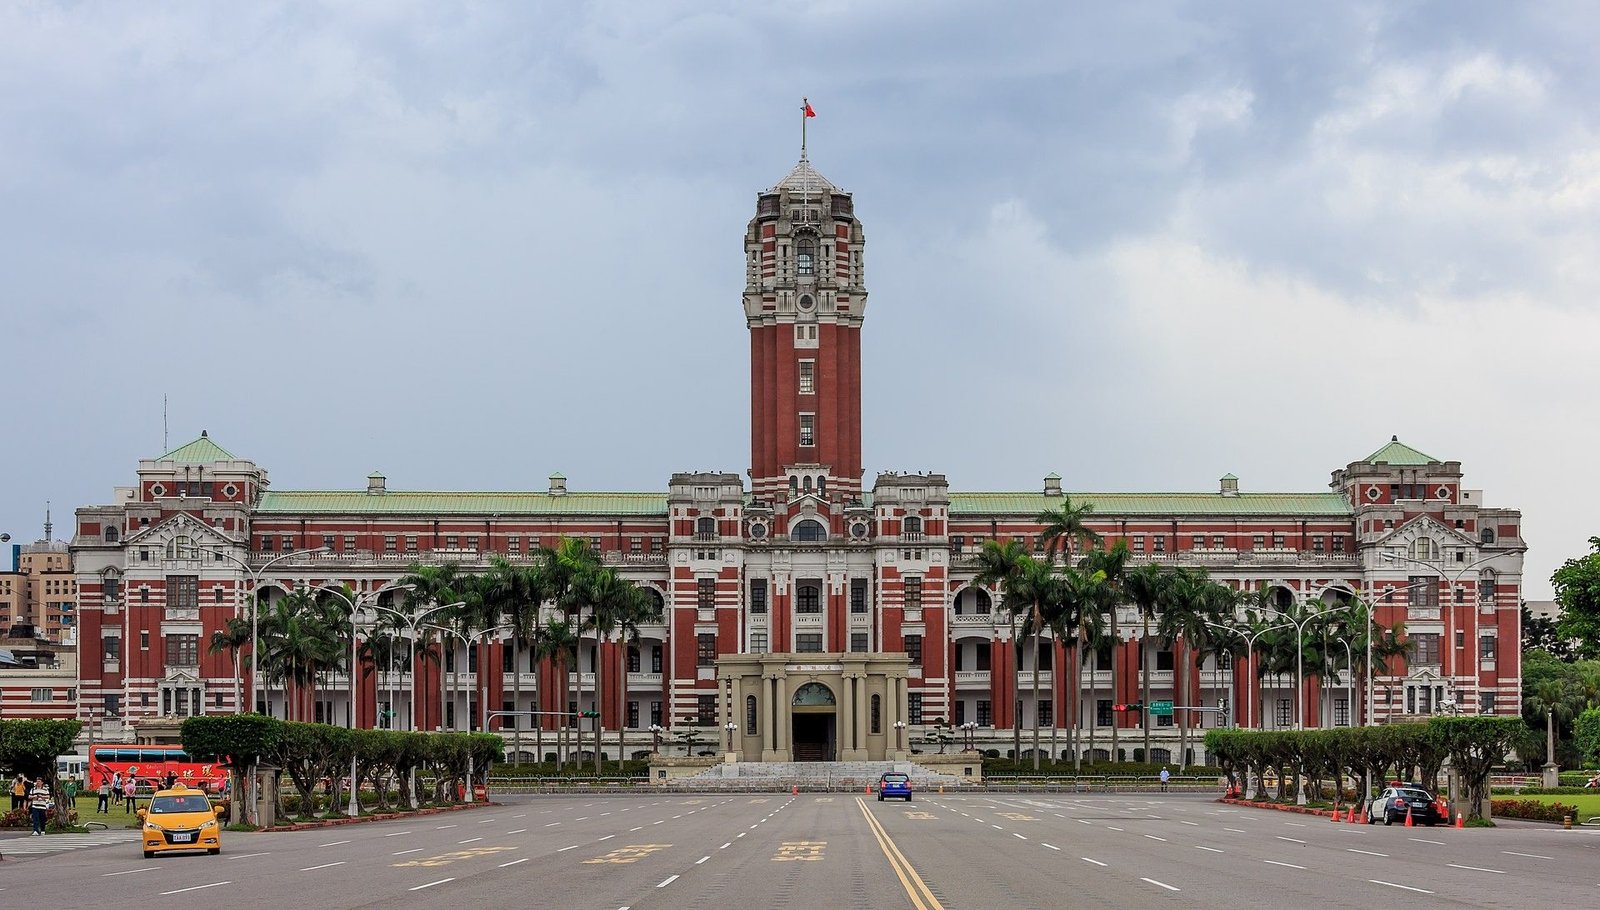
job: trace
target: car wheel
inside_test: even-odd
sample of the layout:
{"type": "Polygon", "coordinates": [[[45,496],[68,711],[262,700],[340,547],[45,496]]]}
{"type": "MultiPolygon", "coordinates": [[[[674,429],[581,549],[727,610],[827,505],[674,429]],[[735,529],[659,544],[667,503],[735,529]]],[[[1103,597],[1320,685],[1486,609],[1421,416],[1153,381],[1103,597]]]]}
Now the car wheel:
{"type": "Polygon", "coordinates": [[[908,793],[905,797],[905,801],[909,802],[908,803],[912,800],[912,796],[908,793]]]}
{"type": "Polygon", "coordinates": [[[1386,812],[1384,817],[1383,824],[1386,826],[1392,826],[1394,822],[1393,817],[1386,812]]]}
{"type": "Polygon", "coordinates": [[[215,856],[220,854],[220,848],[214,848],[207,851],[209,855],[215,856]]]}
{"type": "Polygon", "coordinates": [[[153,858],[155,854],[153,851],[146,850],[142,852],[145,859],[153,858]]]}
{"type": "Polygon", "coordinates": [[[877,797],[877,801],[884,801],[884,796],[880,792],[877,797]]]}

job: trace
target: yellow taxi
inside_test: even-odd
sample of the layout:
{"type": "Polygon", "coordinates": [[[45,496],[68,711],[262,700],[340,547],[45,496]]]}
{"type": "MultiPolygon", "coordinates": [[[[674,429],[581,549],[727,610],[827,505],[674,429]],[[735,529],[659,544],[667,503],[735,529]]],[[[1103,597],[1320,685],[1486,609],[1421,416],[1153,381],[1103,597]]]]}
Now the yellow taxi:
{"type": "Polygon", "coordinates": [[[213,855],[220,853],[220,823],[218,818],[226,809],[221,806],[213,806],[204,792],[178,784],[171,789],[157,791],[150,799],[148,807],[137,811],[143,822],[141,839],[145,859],[161,852],[204,850],[213,855]]]}

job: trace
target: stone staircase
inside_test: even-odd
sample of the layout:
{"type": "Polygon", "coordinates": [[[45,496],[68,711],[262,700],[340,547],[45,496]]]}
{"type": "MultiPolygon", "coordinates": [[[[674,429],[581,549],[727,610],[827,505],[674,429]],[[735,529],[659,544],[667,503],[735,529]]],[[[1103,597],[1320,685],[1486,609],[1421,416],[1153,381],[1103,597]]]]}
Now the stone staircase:
{"type": "Polygon", "coordinates": [[[917,789],[964,786],[957,777],[936,773],[913,762],[867,761],[844,762],[733,762],[714,765],[691,777],[681,779],[678,783],[706,789],[790,789],[795,787],[807,791],[860,791],[864,788],[874,786],[883,773],[893,771],[907,774],[917,789]]]}

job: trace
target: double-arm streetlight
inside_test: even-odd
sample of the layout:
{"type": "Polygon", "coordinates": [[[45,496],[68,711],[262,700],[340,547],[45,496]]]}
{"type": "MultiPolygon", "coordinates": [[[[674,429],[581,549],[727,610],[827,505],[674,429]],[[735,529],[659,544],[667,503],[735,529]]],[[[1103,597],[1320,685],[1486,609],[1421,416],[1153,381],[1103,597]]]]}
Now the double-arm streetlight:
{"type": "MultiPolygon", "coordinates": [[[[1254,727],[1253,697],[1255,692],[1253,669],[1255,643],[1261,636],[1269,632],[1290,627],[1291,623],[1281,623],[1267,626],[1257,629],[1246,631],[1234,626],[1206,620],[1204,624],[1211,627],[1237,635],[1245,639],[1247,647],[1247,660],[1245,685],[1247,696],[1246,722],[1254,727]]],[[[1236,716],[1232,727],[1238,728],[1236,716]]]]}
{"type": "MultiPolygon", "coordinates": [[[[466,602],[456,602],[449,604],[441,604],[419,612],[407,614],[395,609],[375,604],[370,605],[372,609],[389,614],[397,618],[407,629],[409,633],[408,637],[414,649],[419,626],[423,625],[423,619],[437,612],[452,610],[464,606],[466,602]]],[[[409,730],[416,731],[416,707],[418,699],[416,693],[415,652],[408,663],[411,668],[412,691],[408,700],[409,706],[409,730]]]]}
{"type": "Polygon", "coordinates": [[[653,753],[659,754],[660,742],[661,735],[667,729],[659,724],[651,724],[648,728],[652,735],[653,741],[653,745],[652,749],[653,753]]]}
{"type": "MultiPolygon", "coordinates": [[[[293,558],[330,552],[328,547],[316,547],[285,553],[268,560],[258,568],[252,566],[245,560],[219,549],[209,549],[213,557],[226,560],[242,568],[250,580],[251,607],[250,611],[251,633],[250,664],[250,710],[254,711],[255,702],[259,692],[258,659],[259,636],[258,627],[259,598],[258,593],[262,576],[274,565],[293,558]]],[[[235,678],[234,696],[235,710],[245,714],[240,692],[240,680],[235,678]]],[[[236,591],[236,609],[239,603],[236,591]]]]}
{"type": "MultiPolygon", "coordinates": [[[[375,606],[378,598],[385,592],[397,590],[415,591],[415,586],[408,584],[384,585],[375,590],[358,594],[353,598],[347,595],[342,589],[334,587],[320,587],[319,592],[333,595],[348,604],[350,623],[350,655],[348,667],[349,729],[353,732],[357,727],[356,683],[357,667],[357,630],[358,614],[365,605],[375,606]]],[[[356,750],[352,749],[351,765],[351,786],[347,815],[352,818],[359,814],[356,750]]]]}
{"type": "Polygon", "coordinates": [[[965,735],[965,740],[964,751],[971,751],[974,747],[973,737],[978,725],[975,721],[969,721],[959,725],[958,729],[964,731],[965,735]]]}
{"type": "MultiPolygon", "coordinates": [[[[452,635],[462,641],[464,647],[470,650],[490,635],[501,632],[514,631],[514,627],[507,623],[468,634],[451,627],[429,624],[427,628],[452,635]]],[[[485,689],[484,696],[479,699],[480,729],[487,733],[487,693],[485,689]]],[[[480,665],[477,672],[478,677],[483,675],[484,668],[480,665]]]]}
{"type": "Polygon", "coordinates": [[[724,728],[727,732],[728,745],[726,751],[733,752],[733,746],[734,736],[737,729],[737,724],[731,720],[724,725],[724,728]]]}

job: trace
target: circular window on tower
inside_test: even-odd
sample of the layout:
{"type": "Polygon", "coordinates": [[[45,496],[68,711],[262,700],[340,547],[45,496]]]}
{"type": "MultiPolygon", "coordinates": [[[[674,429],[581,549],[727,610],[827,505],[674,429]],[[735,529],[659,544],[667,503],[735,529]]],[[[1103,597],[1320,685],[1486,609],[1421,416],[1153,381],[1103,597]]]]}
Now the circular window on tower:
{"type": "Polygon", "coordinates": [[[1376,485],[1372,486],[1369,486],[1366,492],[1367,498],[1372,501],[1378,500],[1381,495],[1380,489],[1376,485]]]}
{"type": "Polygon", "coordinates": [[[797,308],[803,312],[808,312],[814,309],[815,303],[814,298],[808,294],[802,294],[797,301],[797,308]]]}
{"type": "Polygon", "coordinates": [[[864,539],[868,536],[868,525],[864,522],[853,522],[850,527],[850,531],[852,538],[859,540],[864,539]]]}
{"type": "Polygon", "coordinates": [[[228,484],[223,489],[224,496],[231,499],[237,495],[238,491],[237,487],[232,484],[228,484]]]}
{"type": "Polygon", "coordinates": [[[155,483],[150,488],[151,495],[158,497],[164,496],[166,492],[164,485],[160,483],[155,483]]]}
{"type": "Polygon", "coordinates": [[[765,522],[755,521],[750,524],[749,529],[749,536],[753,539],[760,540],[767,538],[768,530],[765,522]]]}

